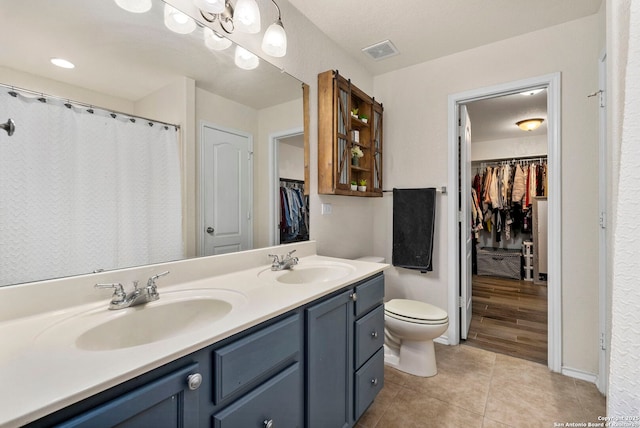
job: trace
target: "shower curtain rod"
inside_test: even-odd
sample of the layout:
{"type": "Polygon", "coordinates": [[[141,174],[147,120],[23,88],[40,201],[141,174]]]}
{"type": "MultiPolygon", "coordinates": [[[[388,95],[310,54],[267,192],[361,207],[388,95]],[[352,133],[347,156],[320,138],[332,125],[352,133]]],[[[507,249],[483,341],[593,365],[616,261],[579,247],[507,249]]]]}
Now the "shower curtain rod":
{"type": "Polygon", "coordinates": [[[65,102],[71,105],[88,108],[89,109],[99,109],[109,113],[128,117],[131,119],[137,119],[173,127],[177,130],[181,129],[180,125],[169,123],[155,119],[151,119],[140,116],[114,110],[78,101],[72,100],[68,98],[47,94],[40,92],[18,87],[14,85],[9,85],[0,83],[0,87],[6,88],[11,90],[29,94],[39,96],[45,99],[53,99],[65,102]]]}

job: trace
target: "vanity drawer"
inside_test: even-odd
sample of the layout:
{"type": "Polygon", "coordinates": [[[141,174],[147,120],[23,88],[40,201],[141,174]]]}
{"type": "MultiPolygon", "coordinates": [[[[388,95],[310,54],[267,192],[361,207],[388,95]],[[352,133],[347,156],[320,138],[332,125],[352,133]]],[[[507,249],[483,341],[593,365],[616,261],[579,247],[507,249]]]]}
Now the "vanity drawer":
{"type": "Polygon", "coordinates": [[[303,408],[302,373],[300,369],[300,362],[295,364],[240,399],[225,409],[213,416],[213,428],[220,428],[263,428],[267,426],[296,428],[303,426],[303,408]]]}
{"type": "Polygon", "coordinates": [[[359,367],[363,364],[379,349],[383,346],[384,340],[384,305],[379,306],[355,322],[355,368],[359,367]]]}
{"type": "Polygon", "coordinates": [[[380,275],[364,283],[357,286],[356,289],[357,299],[355,303],[355,314],[356,318],[364,314],[374,307],[383,302],[384,294],[384,275],[380,275]]]}
{"type": "Polygon", "coordinates": [[[283,320],[262,329],[215,351],[213,355],[214,361],[214,400],[217,404],[255,386],[291,363],[300,360],[302,345],[302,322],[299,314],[295,314],[283,320]]]}
{"type": "Polygon", "coordinates": [[[383,387],[384,381],[384,352],[381,347],[376,353],[362,368],[355,373],[354,388],[355,388],[354,411],[354,420],[358,420],[360,417],[373,401],[376,396],[383,387]]]}

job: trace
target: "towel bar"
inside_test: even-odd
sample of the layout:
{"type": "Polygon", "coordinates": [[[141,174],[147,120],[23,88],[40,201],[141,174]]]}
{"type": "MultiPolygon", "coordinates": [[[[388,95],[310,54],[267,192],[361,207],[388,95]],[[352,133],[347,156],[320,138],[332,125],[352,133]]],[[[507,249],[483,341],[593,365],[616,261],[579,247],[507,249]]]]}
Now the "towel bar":
{"type": "MultiPolygon", "coordinates": [[[[445,186],[441,186],[440,188],[436,188],[436,192],[438,193],[447,194],[447,187],[445,186]]],[[[389,193],[393,192],[393,190],[383,190],[383,193],[389,193]]]]}

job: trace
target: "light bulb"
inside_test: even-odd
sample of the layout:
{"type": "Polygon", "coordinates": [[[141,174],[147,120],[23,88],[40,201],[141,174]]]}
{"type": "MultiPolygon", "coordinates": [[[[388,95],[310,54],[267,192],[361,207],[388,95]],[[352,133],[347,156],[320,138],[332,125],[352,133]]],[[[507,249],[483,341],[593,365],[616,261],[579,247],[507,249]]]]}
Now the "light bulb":
{"type": "Polygon", "coordinates": [[[165,4],[164,13],[164,22],[166,27],[172,31],[176,33],[183,34],[188,34],[194,31],[196,27],[195,21],[191,18],[168,4],[165,4]]]}
{"type": "Polygon", "coordinates": [[[129,12],[136,13],[144,13],[150,10],[152,6],[152,0],[115,0],[116,4],[123,9],[129,12]]]}
{"type": "Polygon", "coordinates": [[[235,59],[234,61],[237,66],[242,69],[249,70],[255,69],[259,64],[259,58],[254,54],[239,46],[237,46],[235,52],[235,59]]]}
{"type": "Polygon", "coordinates": [[[194,3],[200,10],[214,14],[222,13],[225,9],[225,0],[194,0],[194,3]]]}
{"type": "Polygon", "coordinates": [[[277,21],[269,26],[264,35],[262,43],[262,50],[269,55],[275,57],[282,57],[286,55],[287,45],[287,39],[285,31],[280,20],[277,21]]]}
{"type": "Polygon", "coordinates": [[[224,37],[219,36],[211,29],[205,26],[204,31],[204,42],[206,46],[210,49],[214,50],[219,51],[223,50],[231,46],[232,42],[228,39],[224,37]]]}
{"type": "Polygon", "coordinates": [[[261,25],[260,12],[257,3],[253,0],[238,0],[235,8],[233,17],[235,26],[237,30],[247,33],[256,33],[260,32],[261,25]]]}

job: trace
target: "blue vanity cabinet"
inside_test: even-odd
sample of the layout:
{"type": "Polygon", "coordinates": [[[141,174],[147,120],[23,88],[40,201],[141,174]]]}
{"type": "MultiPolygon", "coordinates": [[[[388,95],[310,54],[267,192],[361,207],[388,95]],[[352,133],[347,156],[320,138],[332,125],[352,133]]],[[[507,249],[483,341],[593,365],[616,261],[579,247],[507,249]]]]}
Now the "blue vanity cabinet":
{"type": "Polygon", "coordinates": [[[309,428],[335,428],[352,426],[373,401],[383,386],[384,364],[384,357],[382,348],[384,340],[384,313],[383,309],[384,285],[384,278],[382,274],[364,281],[337,295],[313,305],[306,310],[307,398],[307,408],[306,421],[309,428]]]}
{"type": "Polygon", "coordinates": [[[136,389],[56,426],[63,428],[108,428],[116,426],[124,428],[143,427],[192,427],[198,425],[198,396],[202,378],[198,378],[198,363],[193,363],[184,368],[136,389]]]}
{"type": "Polygon", "coordinates": [[[307,409],[306,420],[308,428],[331,428],[350,427],[353,419],[352,401],[353,321],[354,312],[353,308],[354,290],[350,289],[311,307],[306,310],[307,326],[307,343],[306,347],[307,363],[307,409]]]}

